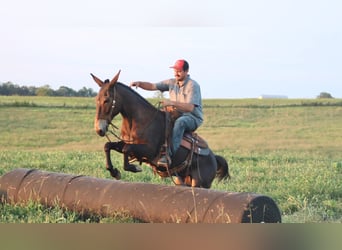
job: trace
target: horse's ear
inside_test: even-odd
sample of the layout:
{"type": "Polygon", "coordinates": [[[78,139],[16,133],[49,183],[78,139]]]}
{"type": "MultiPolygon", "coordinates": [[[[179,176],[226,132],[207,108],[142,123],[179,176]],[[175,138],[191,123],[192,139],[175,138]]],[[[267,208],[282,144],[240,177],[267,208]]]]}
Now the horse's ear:
{"type": "Polygon", "coordinates": [[[110,85],[114,85],[118,80],[121,70],[118,71],[118,72],[111,81],[110,84],[110,85]]]}
{"type": "Polygon", "coordinates": [[[104,83],[103,82],[102,80],[101,80],[91,73],[91,75],[95,82],[101,87],[102,87],[104,83]]]}

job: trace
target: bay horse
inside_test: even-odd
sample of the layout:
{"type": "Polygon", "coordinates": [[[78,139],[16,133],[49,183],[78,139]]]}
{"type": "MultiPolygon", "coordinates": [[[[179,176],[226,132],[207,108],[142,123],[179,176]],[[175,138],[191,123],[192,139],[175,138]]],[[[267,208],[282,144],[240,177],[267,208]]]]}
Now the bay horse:
{"type": "Polygon", "coordinates": [[[184,185],[196,187],[210,188],[213,181],[217,176],[219,181],[230,178],[228,164],[224,158],[213,153],[208,147],[201,149],[203,153],[199,153],[200,148],[195,152],[190,148],[195,149],[194,144],[188,143],[193,146],[187,147],[182,145],[173,157],[171,165],[166,168],[159,167],[157,163],[160,156],[161,149],[165,144],[165,140],[167,136],[165,132],[168,126],[166,117],[168,113],[157,108],[150,103],[130,87],[118,82],[120,70],[111,81],[107,80],[103,81],[91,73],[93,80],[101,87],[96,98],[96,112],[94,124],[95,130],[98,135],[102,137],[107,134],[109,125],[113,125],[112,120],[120,113],[122,117],[121,133],[118,137],[120,141],[112,142],[110,141],[105,144],[104,149],[106,157],[106,168],[114,178],[120,179],[121,175],[120,171],[112,166],[110,151],[114,150],[124,155],[124,165],[123,167],[125,171],[138,172],[143,171],[140,167],[131,163],[137,160],[140,164],[146,163],[152,167],[154,171],[162,177],[171,177],[176,185],[184,185]]]}

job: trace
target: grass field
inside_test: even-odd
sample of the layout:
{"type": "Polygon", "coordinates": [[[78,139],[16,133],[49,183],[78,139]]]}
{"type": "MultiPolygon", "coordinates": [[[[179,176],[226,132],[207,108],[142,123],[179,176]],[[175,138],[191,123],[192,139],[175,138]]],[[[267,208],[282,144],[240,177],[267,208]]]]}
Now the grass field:
{"type": "MultiPolygon", "coordinates": [[[[342,222],[342,99],[285,99],[273,100],[243,99],[204,100],[205,122],[197,132],[207,140],[214,152],[225,157],[229,163],[232,177],[230,182],[213,183],[212,189],[241,192],[254,192],[270,196],[276,201],[282,213],[283,222],[342,222]]],[[[0,175],[16,168],[33,168],[50,171],[87,175],[102,178],[110,178],[105,168],[105,159],[102,147],[107,139],[96,136],[93,127],[95,104],[93,98],[76,98],[0,96],[0,175]]],[[[121,216],[114,218],[84,218],[70,211],[64,211],[58,208],[45,208],[38,204],[33,203],[24,207],[19,205],[13,206],[6,204],[0,205],[0,222],[134,222],[132,218],[121,216]]],[[[122,172],[122,180],[165,184],[173,185],[170,179],[162,179],[154,175],[150,167],[144,164],[142,173],[137,174],[122,172]]],[[[122,155],[112,152],[113,164],[122,168],[122,155]]],[[[115,124],[120,125],[120,118],[116,117],[115,124]]],[[[149,100],[154,104],[158,100],[149,100]]]]}

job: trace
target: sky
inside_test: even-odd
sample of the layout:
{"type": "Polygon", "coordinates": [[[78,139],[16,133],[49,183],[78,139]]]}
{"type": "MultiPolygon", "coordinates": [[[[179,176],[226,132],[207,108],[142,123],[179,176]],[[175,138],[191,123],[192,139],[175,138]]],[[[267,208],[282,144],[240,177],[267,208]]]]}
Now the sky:
{"type": "MultiPolygon", "coordinates": [[[[335,0],[184,0],[57,0],[1,0],[0,17],[0,83],[9,81],[20,86],[39,86],[48,85],[55,90],[64,85],[79,91],[83,86],[97,91],[98,87],[90,76],[90,72],[102,79],[111,78],[121,69],[119,81],[128,84],[133,81],[145,81],[156,82],[173,77],[173,70],[169,68],[178,59],[186,59],[190,65],[189,75],[201,85],[202,98],[256,98],[262,95],[285,95],[291,98],[315,98],[322,92],[327,92],[337,98],[342,98],[342,1],[335,0]]],[[[150,91],[137,90],[145,97],[154,96],[150,91]]]]}

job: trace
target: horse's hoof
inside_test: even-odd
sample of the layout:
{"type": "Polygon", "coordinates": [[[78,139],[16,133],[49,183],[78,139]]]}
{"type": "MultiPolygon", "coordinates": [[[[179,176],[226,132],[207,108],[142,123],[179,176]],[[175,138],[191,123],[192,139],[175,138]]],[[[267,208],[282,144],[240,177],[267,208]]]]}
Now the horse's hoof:
{"type": "Polygon", "coordinates": [[[135,171],[134,169],[134,172],[142,172],[142,168],[138,167],[140,166],[135,166],[134,164],[135,171]]]}
{"type": "Polygon", "coordinates": [[[142,172],[142,169],[138,166],[131,164],[130,164],[124,168],[126,170],[124,171],[129,171],[134,173],[141,172],[142,172]]]}
{"type": "Polygon", "coordinates": [[[111,169],[113,170],[109,170],[112,177],[116,179],[116,180],[120,180],[121,179],[121,175],[120,171],[116,169],[111,169]]]}

